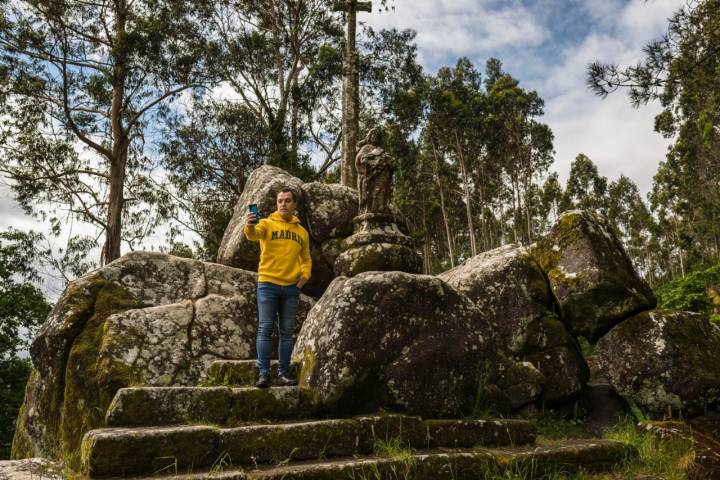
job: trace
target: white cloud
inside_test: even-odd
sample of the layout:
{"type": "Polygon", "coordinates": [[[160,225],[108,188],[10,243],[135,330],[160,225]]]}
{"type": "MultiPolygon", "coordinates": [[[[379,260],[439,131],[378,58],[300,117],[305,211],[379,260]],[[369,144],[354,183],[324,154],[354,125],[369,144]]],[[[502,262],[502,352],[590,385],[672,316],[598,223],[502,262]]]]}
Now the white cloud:
{"type": "Polygon", "coordinates": [[[365,21],[374,28],[412,28],[418,32],[417,39],[420,55],[425,60],[431,63],[449,55],[455,57],[486,52],[508,47],[519,48],[539,45],[546,39],[548,33],[531,11],[516,2],[504,2],[498,6],[498,3],[486,0],[395,0],[395,11],[360,16],[360,21],[365,21]]]}
{"type": "Polygon", "coordinates": [[[586,84],[586,68],[589,63],[596,60],[624,65],[635,63],[643,57],[642,48],[649,41],[665,33],[669,16],[684,4],[684,0],[581,0],[580,5],[589,17],[572,19],[577,22],[587,22],[588,30],[578,42],[552,36],[552,22],[570,10],[571,1],[546,0],[524,7],[518,2],[411,0],[395,0],[396,11],[390,14],[376,14],[363,18],[376,28],[412,28],[418,31],[419,56],[427,70],[432,71],[439,65],[453,64],[458,56],[467,55],[480,69],[489,56],[499,57],[525,88],[536,89],[546,101],[546,115],[541,119],[550,125],[555,135],[556,162],[554,167],[564,181],[567,176],[570,164],[578,153],[586,153],[598,166],[600,173],[613,180],[623,173],[635,181],[643,193],[649,191],[657,165],[664,158],[669,142],[653,131],[653,119],[660,109],[656,104],[634,109],[623,92],[618,92],[603,100],[595,96],[586,84]]]}
{"type": "Polygon", "coordinates": [[[659,162],[663,160],[669,142],[653,131],[653,118],[659,109],[656,105],[633,110],[625,96],[617,94],[604,100],[594,96],[588,91],[576,90],[554,98],[547,106],[544,120],[551,126],[555,135],[556,158],[554,168],[560,175],[562,182],[566,179],[572,162],[578,153],[585,153],[596,163],[600,174],[613,180],[624,174],[637,183],[641,192],[645,193],[650,190],[653,176],[659,162]]]}

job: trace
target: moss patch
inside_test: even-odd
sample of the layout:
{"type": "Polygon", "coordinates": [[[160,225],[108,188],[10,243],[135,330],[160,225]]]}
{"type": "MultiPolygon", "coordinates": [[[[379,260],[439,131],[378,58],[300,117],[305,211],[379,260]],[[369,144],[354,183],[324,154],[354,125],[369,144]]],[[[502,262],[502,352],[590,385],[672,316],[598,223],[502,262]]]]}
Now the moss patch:
{"type": "MultiPolygon", "coordinates": [[[[26,429],[25,420],[26,401],[21,405],[16,422],[16,427],[11,448],[11,454],[10,458],[15,459],[32,458],[37,456],[31,439],[26,429]]],[[[38,371],[32,368],[26,387],[26,399],[28,387],[31,383],[37,382],[38,378],[38,371]]]]}
{"type": "Polygon", "coordinates": [[[62,456],[72,469],[79,469],[80,445],[83,434],[89,430],[103,426],[105,413],[117,389],[129,385],[130,375],[126,368],[116,368],[118,365],[99,364],[98,356],[103,337],[105,322],[110,315],[128,310],[139,306],[133,295],[126,289],[116,283],[99,278],[100,287],[93,306],[92,313],[80,335],[76,338],[70,351],[65,372],[65,384],[63,406],[60,428],[60,436],[62,447],[62,456]]]}

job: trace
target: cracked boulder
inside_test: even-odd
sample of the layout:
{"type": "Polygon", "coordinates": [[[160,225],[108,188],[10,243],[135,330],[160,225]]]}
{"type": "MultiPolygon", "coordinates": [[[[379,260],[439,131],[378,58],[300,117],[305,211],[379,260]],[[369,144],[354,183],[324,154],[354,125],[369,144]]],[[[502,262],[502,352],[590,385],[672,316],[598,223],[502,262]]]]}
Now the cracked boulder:
{"type": "Polygon", "coordinates": [[[720,326],[710,321],[707,316],[689,312],[656,310],[641,313],[624,321],[613,329],[598,342],[599,359],[600,367],[612,386],[622,395],[633,402],[645,412],[653,416],[674,415],[692,416],[703,413],[720,404],[720,365],[717,360],[717,354],[720,350],[720,326]]]}
{"type": "Polygon", "coordinates": [[[298,202],[299,216],[302,225],[310,235],[313,264],[312,277],[303,290],[305,294],[320,297],[334,277],[333,266],[339,253],[336,247],[342,239],[351,234],[353,229],[352,221],[358,211],[358,199],[356,190],[339,184],[325,184],[318,182],[305,183],[280,168],[265,165],[252,172],[236,205],[233,216],[225,231],[218,253],[217,263],[252,271],[257,271],[259,256],[259,244],[245,238],[243,231],[248,205],[253,203],[257,204],[262,215],[266,216],[276,210],[275,194],[283,185],[292,188],[299,196],[298,202]]]}
{"type": "MultiPolygon", "coordinates": [[[[34,368],[27,386],[25,401],[20,413],[12,451],[13,458],[42,457],[54,459],[75,458],[81,437],[86,431],[103,425],[105,412],[117,389],[133,385],[194,385],[203,381],[206,370],[215,359],[254,359],[257,324],[256,274],[244,270],[156,253],[134,252],[69,284],[32,343],[31,354],[34,368]]],[[[299,330],[313,300],[303,295],[296,323],[299,330]]]]}
{"type": "Polygon", "coordinates": [[[496,330],[496,341],[499,346],[520,360],[528,361],[544,375],[543,401],[549,404],[561,402],[580,394],[589,377],[589,371],[580,351],[576,340],[552,311],[553,301],[547,281],[533,257],[526,248],[515,245],[507,245],[470,258],[461,265],[437,276],[471,299],[496,330]]]}
{"type": "Polygon", "coordinates": [[[506,358],[495,349],[492,326],[469,299],[436,277],[397,272],[366,272],[351,278],[337,277],[310,312],[299,335],[293,354],[293,362],[300,364],[299,384],[319,407],[331,410],[351,413],[383,408],[431,417],[450,417],[473,413],[488,406],[508,409],[508,398],[519,404],[530,403],[539,396],[542,377],[532,366],[519,364],[506,358]]]}
{"type": "Polygon", "coordinates": [[[654,308],[656,300],[652,291],[645,281],[639,277],[610,224],[603,217],[588,211],[575,210],[564,212],[549,234],[532,247],[532,254],[547,277],[553,294],[558,303],[563,321],[575,335],[585,337],[593,343],[620,321],[641,311],[654,308]]]}

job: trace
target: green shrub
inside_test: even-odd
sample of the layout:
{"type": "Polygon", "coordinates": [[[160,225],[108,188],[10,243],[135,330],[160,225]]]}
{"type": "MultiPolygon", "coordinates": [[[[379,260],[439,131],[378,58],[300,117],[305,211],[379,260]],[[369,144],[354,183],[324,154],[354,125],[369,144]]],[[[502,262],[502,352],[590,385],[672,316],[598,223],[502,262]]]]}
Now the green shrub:
{"type": "Polygon", "coordinates": [[[655,293],[658,301],[658,308],[689,311],[710,314],[716,322],[720,316],[712,310],[720,307],[719,303],[713,304],[713,299],[709,293],[709,287],[720,288],[720,264],[709,269],[693,272],[683,278],[677,279],[657,289],[655,293]]]}

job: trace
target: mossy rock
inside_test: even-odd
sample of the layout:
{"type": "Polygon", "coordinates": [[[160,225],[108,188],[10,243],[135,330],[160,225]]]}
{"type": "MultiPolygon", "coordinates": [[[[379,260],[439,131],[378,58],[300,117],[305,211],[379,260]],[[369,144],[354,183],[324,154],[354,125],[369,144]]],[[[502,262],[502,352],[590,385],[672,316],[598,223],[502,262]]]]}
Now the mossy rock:
{"type": "Polygon", "coordinates": [[[437,275],[442,279],[472,300],[497,329],[497,339],[505,350],[517,355],[521,355],[531,348],[528,344],[529,326],[552,314],[553,301],[548,284],[537,264],[526,248],[515,245],[507,245],[472,257],[459,266],[437,275]]]}
{"type": "Polygon", "coordinates": [[[315,297],[320,297],[334,277],[333,268],[336,254],[326,248],[325,243],[334,239],[341,240],[352,233],[353,225],[352,221],[358,210],[358,197],[355,189],[337,184],[325,184],[318,182],[304,183],[298,178],[275,166],[263,165],[251,173],[235,206],[233,215],[226,229],[218,251],[217,262],[221,264],[257,272],[259,260],[259,243],[246,239],[243,233],[248,206],[253,203],[258,205],[261,215],[266,217],[276,210],[276,192],[283,187],[288,187],[294,190],[298,196],[298,215],[302,225],[309,233],[313,264],[311,280],[302,291],[308,295],[315,297]]]}
{"type": "MultiPolygon", "coordinates": [[[[302,329],[295,347],[293,361],[300,364],[299,385],[321,407],[340,413],[360,413],[382,408],[430,417],[449,417],[472,413],[476,406],[479,393],[497,377],[496,370],[502,357],[495,347],[492,327],[470,300],[436,277],[394,272],[366,272],[351,278],[338,277],[310,313],[302,329]]],[[[529,395],[528,402],[533,401],[541,391],[535,383],[529,395]]]]}
{"type": "Polygon", "coordinates": [[[588,381],[588,370],[575,339],[553,312],[553,300],[548,283],[537,263],[526,247],[507,245],[478,255],[467,260],[461,265],[437,276],[469,297],[490,321],[497,332],[496,341],[504,350],[518,358],[533,364],[544,377],[542,399],[547,404],[562,402],[577,395],[588,381]]]}
{"type": "Polygon", "coordinates": [[[666,310],[655,310],[641,313],[623,322],[611,330],[598,344],[600,366],[605,376],[620,394],[633,402],[642,410],[652,416],[688,416],[701,414],[720,404],[720,365],[717,360],[717,354],[720,350],[720,327],[709,321],[706,315],[666,310]]]}
{"type": "Polygon", "coordinates": [[[537,243],[530,251],[548,279],[551,289],[559,307],[562,319],[575,335],[585,337],[593,343],[620,321],[641,311],[654,308],[656,300],[651,289],[635,270],[612,226],[601,216],[588,211],[575,210],[564,212],[549,234],[537,243]]]}
{"type": "MultiPolygon", "coordinates": [[[[106,412],[118,389],[134,385],[195,385],[203,380],[206,369],[216,359],[254,357],[257,322],[255,273],[218,265],[156,253],[135,252],[69,284],[32,343],[31,352],[34,368],[27,386],[24,406],[18,419],[12,454],[14,458],[42,457],[60,461],[74,469],[79,467],[80,440],[86,431],[103,426],[106,412]]],[[[302,295],[297,325],[298,330],[313,301],[302,295]]]]}

